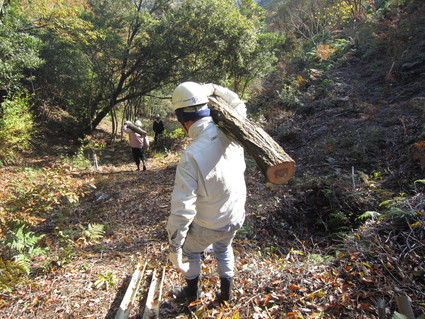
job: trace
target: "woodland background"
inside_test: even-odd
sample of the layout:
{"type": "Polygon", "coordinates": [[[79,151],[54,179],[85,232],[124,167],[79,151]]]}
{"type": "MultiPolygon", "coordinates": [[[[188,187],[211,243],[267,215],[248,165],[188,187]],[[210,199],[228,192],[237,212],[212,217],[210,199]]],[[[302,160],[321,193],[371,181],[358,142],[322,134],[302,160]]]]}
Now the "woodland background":
{"type": "MultiPolygon", "coordinates": [[[[161,317],[236,318],[402,318],[395,297],[408,295],[415,318],[424,316],[425,308],[425,216],[424,174],[425,160],[425,5],[422,0],[301,0],[271,1],[189,0],[91,0],[22,1],[0,0],[0,189],[0,318],[113,318],[137,261],[146,259],[151,267],[167,266],[166,290],[181,282],[181,276],[167,264],[165,227],[175,166],[182,151],[189,142],[170,111],[170,95],[175,86],[184,81],[212,82],[233,89],[246,103],[251,118],[264,128],[297,162],[296,174],[287,185],[268,185],[251,158],[247,157],[247,221],[234,242],[237,259],[234,301],[231,307],[208,308],[215,293],[217,280],[213,257],[204,258],[203,297],[196,311],[188,312],[165,298],[161,308],[161,317]],[[148,172],[134,172],[127,142],[121,131],[122,121],[141,119],[150,137],[153,117],[158,112],[167,126],[162,140],[148,151],[148,172]]],[[[133,309],[132,317],[141,318],[142,302],[133,309]]]]}

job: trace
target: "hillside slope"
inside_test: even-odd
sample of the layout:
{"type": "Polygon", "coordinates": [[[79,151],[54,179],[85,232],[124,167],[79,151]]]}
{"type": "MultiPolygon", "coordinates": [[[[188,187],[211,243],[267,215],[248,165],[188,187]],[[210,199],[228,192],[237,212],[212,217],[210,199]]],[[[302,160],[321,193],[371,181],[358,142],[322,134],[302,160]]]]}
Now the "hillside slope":
{"type": "MultiPolygon", "coordinates": [[[[411,298],[414,311],[417,316],[424,313],[425,287],[423,262],[425,248],[421,242],[425,236],[423,227],[409,228],[407,224],[376,220],[365,222],[354,218],[368,210],[380,210],[379,204],[383,199],[398,198],[403,191],[406,195],[399,205],[417,212],[413,219],[424,226],[425,197],[420,184],[412,184],[424,174],[419,157],[415,157],[414,146],[421,136],[423,120],[421,111],[416,104],[424,101],[419,97],[399,103],[372,102],[353,88],[365,80],[359,75],[359,64],[353,64],[334,71],[342,79],[335,84],[334,97],[306,103],[290,117],[284,111],[274,110],[276,126],[269,131],[297,162],[297,173],[288,185],[269,185],[248,156],[247,183],[248,187],[247,218],[244,228],[235,239],[236,277],[234,298],[231,307],[211,308],[217,288],[216,265],[212,254],[203,258],[202,295],[197,312],[200,317],[283,318],[377,318],[377,301],[383,299],[388,315],[397,310],[395,297],[406,294],[411,298]],[[357,234],[343,239],[332,234],[358,226],[357,234]],[[283,135],[281,125],[291,129],[283,135]]],[[[72,170],[73,177],[90,178],[96,187],[76,209],[64,216],[55,216],[38,227],[38,231],[48,234],[50,255],[45,257],[52,266],[34,273],[29,284],[1,294],[2,318],[114,318],[137,262],[148,262],[149,267],[160,271],[166,265],[161,318],[190,318],[190,310],[167,297],[167,293],[173,286],[182,284],[182,277],[167,261],[167,246],[165,228],[178,153],[167,154],[163,157],[150,157],[147,172],[134,172],[127,143],[118,141],[99,153],[100,170],[80,175],[72,170]],[[59,240],[57,229],[63,227],[70,231],[91,223],[105,224],[107,232],[99,242],[81,241],[67,254],[59,240]]],[[[133,308],[130,318],[140,318],[143,312],[151,271],[143,285],[138,303],[133,308]]]]}
{"type": "MultiPolygon", "coordinates": [[[[183,277],[168,263],[165,225],[169,211],[175,169],[181,149],[166,154],[150,152],[147,172],[135,172],[126,141],[114,141],[99,152],[99,170],[83,171],[61,167],[61,173],[76,179],[88,179],[96,187],[71,211],[52,211],[50,217],[33,229],[38,233],[47,234],[43,241],[50,253],[32,260],[37,267],[26,281],[13,289],[0,291],[0,318],[114,318],[137,263],[147,261],[150,268],[165,272],[161,318],[191,318],[194,312],[201,318],[378,318],[378,301],[382,300],[388,317],[397,310],[396,297],[402,295],[409,295],[416,318],[425,313],[425,270],[423,262],[425,253],[425,183],[415,181],[424,179],[425,157],[424,115],[425,111],[425,39],[423,31],[415,31],[414,38],[404,38],[404,55],[384,54],[366,59],[363,54],[349,56],[326,76],[333,81],[325,95],[303,100],[296,108],[289,108],[268,90],[262,99],[269,107],[264,114],[264,127],[297,162],[296,176],[286,185],[270,185],[256,168],[251,158],[247,157],[247,217],[245,225],[235,240],[236,266],[235,288],[231,307],[210,307],[217,291],[216,263],[212,255],[208,253],[203,260],[202,297],[196,307],[189,308],[176,303],[166,295],[172,287],[183,283],[183,277]],[[97,241],[82,237],[70,242],[71,235],[81,233],[81,225],[103,224],[107,233],[97,241]],[[359,218],[368,210],[372,219],[359,218]],[[400,57],[391,69],[393,56],[400,57]],[[378,62],[384,67],[376,68],[378,62]]],[[[51,141],[44,150],[41,146],[28,160],[28,165],[40,165],[47,169],[58,165],[65,150],[51,141]]],[[[13,181],[28,174],[28,170],[17,167],[1,168],[0,188],[4,189],[13,185],[13,181]]],[[[141,318],[152,272],[148,272],[130,318],[141,318]]]]}

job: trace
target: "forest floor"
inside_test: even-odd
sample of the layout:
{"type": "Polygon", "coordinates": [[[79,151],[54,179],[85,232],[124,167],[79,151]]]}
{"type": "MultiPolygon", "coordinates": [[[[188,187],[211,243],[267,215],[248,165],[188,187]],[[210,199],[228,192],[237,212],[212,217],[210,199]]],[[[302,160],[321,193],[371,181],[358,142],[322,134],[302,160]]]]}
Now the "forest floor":
{"type": "MultiPolygon", "coordinates": [[[[36,192],[37,186],[31,178],[36,169],[43,170],[70,188],[69,193],[59,193],[62,199],[70,198],[81,185],[92,185],[89,192],[79,202],[66,206],[40,193],[38,199],[55,203],[54,210],[37,212],[32,201],[19,212],[26,216],[27,209],[44,216],[34,220],[34,233],[45,235],[41,242],[46,253],[31,258],[31,273],[22,277],[22,272],[8,273],[13,256],[4,241],[0,245],[0,319],[51,319],[114,318],[138,264],[146,266],[146,272],[129,316],[134,319],[143,317],[150,283],[155,274],[163,284],[159,310],[160,318],[271,318],[304,319],[315,318],[396,319],[400,310],[399,297],[407,296],[415,318],[425,318],[425,57],[422,9],[405,20],[410,22],[394,40],[394,45],[358,57],[350,52],[323,79],[319,70],[309,69],[302,77],[310,77],[301,103],[290,107],[282,101],[282,83],[265,83],[260,89],[268,91],[252,104],[252,114],[262,114],[257,120],[297,163],[296,175],[285,185],[272,185],[267,183],[251,158],[247,155],[247,185],[246,222],[234,240],[235,262],[235,284],[231,304],[218,307],[212,303],[218,289],[215,259],[210,252],[202,258],[201,297],[192,305],[179,305],[166,294],[172,287],[184,284],[182,276],[167,260],[167,241],[165,227],[170,209],[170,197],[174,181],[175,168],[184,145],[166,152],[149,151],[148,171],[135,171],[127,141],[118,139],[97,152],[99,167],[81,171],[63,161],[74,153],[67,137],[58,143],[56,130],[51,134],[54,138],[43,138],[34,143],[34,151],[18,165],[0,167],[0,203],[13,204],[23,202],[16,194],[26,194],[22,187],[27,186],[36,192]],[[95,238],[89,226],[103,225],[105,233],[95,238]],[[4,285],[3,278],[12,281],[17,277],[17,285],[4,285]]],[[[108,126],[100,128],[93,140],[109,140],[108,126]]],[[[0,221],[3,226],[6,209],[0,206],[0,221]]],[[[6,230],[0,229],[0,239],[4,238],[6,230]]],[[[371,38],[371,46],[378,42],[371,38]]]]}
{"type": "MultiPolygon", "coordinates": [[[[247,217],[244,229],[238,233],[234,243],[236,259],[236,276],[233,300],[230,306],[211,307],[217,288],[216,264],[212,254],[204,254],[202,270],[202,295],[198,303],[189,308],[176,303],[166,295],[173,286],[183,285],[183,277],[167,261],[167,244],[165,226],[170,207],[170,195],[173,187],[175,167],[179,158],[178,153],[150,153],[147,171],[136,171],[130,157],[130,150],[124,140],[110,146],[99,155],[100,167],[90,172],[70,171],[73,178],[89,179],[95,187],[66,218],[65,223],[71,228],[92,223],[105,224],[106,234],[97,242],[83,242],[72,250],[67,261],[54,243],[50,243],[49,258],[58,262],[50,271],[42,270],[34,273],[28,283],[8,292],[0,292],[0,318],[114,318],[138,262],[147,264],[146,281],[142,282],[139,296],[131,311],[130,318],[141,318],[153,270],[158,274],[165,272],[160,318],[188,318],[195,315],[199,318],[378,318],[377,302],[385,299],[387,315],[397,310],[395,299],[398,295],[409,295],[416,315],[423,313],[425,308],[423,255],[424,249],[423,238],[415,238],[415,230],[399,228],[375,221],[367,222],[356,236],[335,240],[325,228],[327,224],[319,225],[313,219],[329,210],[330,201],[323,197],[323,185],[307,183],[302,184],[268,185],[251,160],[247,158],[248,167],[246,178],[248,188],[247,205],[247,217]],[[382,232],[382,238],[373,236],[382,232]],[[375,245],[367,244],[374,239],[375,245]]],[[[339,177],[335,179],[335,191],[338,197],[333,204],[369,206],[358,204],[349,196],[367,185],[357,178],[357,189],[342,185],[341,178],[351,183],[351,175],[334,167],[339,177]]],[[[423,214],[425,200],[423,192],[416,192],[409,204],[423,214]]],[[[315,167],[312,159],[316,154],[312,151],[305,156],[295,155],[302,173],[304,166],[315,167]]],[[[53,232],[59,221],[53,218],[40,225],[40,230],[53,232]]],[[[23,170],[2,168],[2,176],[9,181],[23,170]]],[[[317,152],[316,166],[323,161],[317,152]]]]}
{"type": "MultiPolygon", "coordinates": [[[[212,305],[218,288],[215,259],[211,253],[206,253],[202,261],[202,294],[199,301],[190,307],[178,304],[166,295],[171,288],[183,284],[183,277],[167,260],[167,241],[165,227],[170,208],[170,197],[173,186],[175,169],[183,144],[179,149],[167,152],[149,151],[148,171],[135,171],[127,141],[116,141],[98,152],[99,168],[81,172],[68,167],[62,173],[93,185],[91,191],[69,212],[58,212],[37,226],[37,231],[48,235],[44,241],[49,253],[32,262],[51,266],[33,271],[27,281],[12,289],[0,291],[0,318],[114,318],[138,263],[148,266],[136,301],[129,318],[142,318],[150,281],[153,274],[164,274],[160,318],[378,318],[378,305],[382,304],[388,318],[398,310],[396,296],[408,295],[416,318],[425,313],[425,270],[424,266],[425,238],[425,197],[423,183],[413,183],[423,177],[425,154],[422,131],[424,103],[423,97],[402,103],[386,101],[360,101],[349,94],[354,88],[335,86],[339,90],[333,99],[317,100],[304,105],[288,118],[287,112],[276,110],[270,116],[270,133],[297,162],[297,175],[286,185],[272,185],[267,183],[251,158],[247,157],[247,217],[244,227],[235,238],[236,274],[232,304],[218,307],[212,305]],[[90,224],[105,225],[105,234],[97,240],[80,240],[68,251],[59,243],[58,229],[77,229],[90,224]],[[391,208],[410,212],[410,224],[404,215],[399,223],[376,218],[361,220],[355,218],[367,211],[383,211],[382,202],[391,199],[391,208]],[[345,236],[341,236],[341,231],[352,230],[345,236]]],[[[58,167],[66,150],[47,143],[28,159],[27,166],[58,167]]],[[[4,189],[27,173],[22,167],[2,167],[0,188],[4,189]]]]}

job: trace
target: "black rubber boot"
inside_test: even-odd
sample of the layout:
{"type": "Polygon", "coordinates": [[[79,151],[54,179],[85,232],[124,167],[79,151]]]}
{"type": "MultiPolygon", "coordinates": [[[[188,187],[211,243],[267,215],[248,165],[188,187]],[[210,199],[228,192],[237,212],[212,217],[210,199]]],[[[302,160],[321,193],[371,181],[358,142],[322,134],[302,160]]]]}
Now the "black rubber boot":
{"type": "Polygon", "coordinates": [[[178,302],[186,302],[190,303],[198,299],[199,297],[199,290],[198,282],[199,276],[195,278],[190,280],[186,279],[187,285],[188,286],[174,288],[171,293],[172,297],[178,302]]]}
{"type": "Polygon", "coordinates": [[[217,299],[221,304],[225,302],[229,302],[231,298],[231,292],[233,288],[233,278],[228,278],[220,277],[221,286],[220,289],[221,290],[219,295],[218,295],[217,299]]]}

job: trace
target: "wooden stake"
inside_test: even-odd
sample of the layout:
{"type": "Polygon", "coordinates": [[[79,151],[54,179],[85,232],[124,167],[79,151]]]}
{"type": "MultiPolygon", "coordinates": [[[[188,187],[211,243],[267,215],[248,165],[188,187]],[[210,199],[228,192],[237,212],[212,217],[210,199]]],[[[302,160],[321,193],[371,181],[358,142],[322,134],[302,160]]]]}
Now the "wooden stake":
{"type": "Polygon", "coordinates": [[[384,299],[379,299],[377,303],[378,317],[380,319],[386,319],[385,304],[385,303],[384,299]]]}
{"type": "Polygon", "coordinates": [[[93,151],[93,159],[96,170],[99,170],[99,168],[97,156],[94,150],[93,151]]]}
{"type": "Polygon", "coordinates": [[[115,319],[126,319],[129,317],[131,309],[134,303],[134,300],[136,296],[140,286],[141,279],[144,275],[147,264],[146,261],[143,267],[143,269],[141,272],[141,266],[140,262],[136,265],[136,269],[133,275],[124,297],[122,301],[119,309],[116,314],[115,319]]]}
{"type": "Polygon", "coordinates": [[[404,295],[405,296],[397,296],[396,298],[396,302],[400,313],[407,317],[409,319],[415,319],[413,311],[411,306],[410,299],[408,296],[404,295]]]}
{"type": "Polygon", "coordinates": [[[156,269],[155,267],[152,274],[152,278],[145,306],[144,313],[142,319],[148,319],[153,317],[157,317],[158,314],[155,314],[155,308],[154,299],[157,281],[156,273],[156,269]]]}

